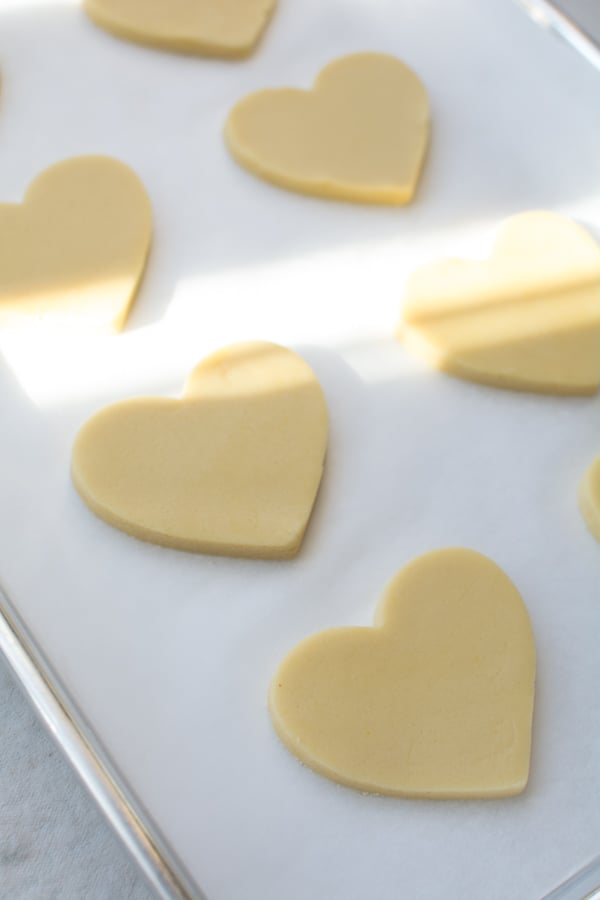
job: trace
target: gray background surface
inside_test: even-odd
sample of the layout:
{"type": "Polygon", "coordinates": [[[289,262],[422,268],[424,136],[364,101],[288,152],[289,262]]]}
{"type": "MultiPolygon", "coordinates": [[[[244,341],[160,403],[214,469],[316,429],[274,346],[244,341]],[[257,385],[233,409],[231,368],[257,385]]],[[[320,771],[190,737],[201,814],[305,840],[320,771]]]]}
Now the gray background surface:
{"type": "Polygon", "coordinates": [[[9,900],[151,900],[151,893],[56,745],[39,722],[0,654],[0,897],[9,900]]]}
{"type": "MultiPolygon", "coordinates": [[[[0,897],[14,900],[150,900],[152,895],[55,744],[41,726],[0,656],[0,897]]],[[[600,41],[600,0],[558,0],[557,4],[573,16],[600,41]]]]}
{"type": "Polygon", "coordinates": [[[569,15],[587,31],[596,41],[600,41],[600,4],[599,0],[555,0],[555,5],[557,6],[569,15]]]}

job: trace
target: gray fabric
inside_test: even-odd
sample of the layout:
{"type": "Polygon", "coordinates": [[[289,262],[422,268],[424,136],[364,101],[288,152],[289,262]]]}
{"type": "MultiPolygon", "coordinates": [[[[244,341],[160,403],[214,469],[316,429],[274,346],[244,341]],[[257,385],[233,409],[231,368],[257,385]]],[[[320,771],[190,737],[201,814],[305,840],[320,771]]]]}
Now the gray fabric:
{"type": "Polygon", "coordinates": [[[46,732],[13,679],[0,654],[0,897],[12,900],[152,900],[153,896],[54,742],[46,732]]]}

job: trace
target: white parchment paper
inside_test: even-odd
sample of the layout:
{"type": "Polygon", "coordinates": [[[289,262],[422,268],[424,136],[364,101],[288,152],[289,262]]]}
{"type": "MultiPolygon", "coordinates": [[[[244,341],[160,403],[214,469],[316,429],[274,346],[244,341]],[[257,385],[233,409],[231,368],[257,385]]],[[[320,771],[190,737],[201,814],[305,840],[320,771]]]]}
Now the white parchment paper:
{"type": "Polygon", "coordinates": [[[600,549],[577,513],[576,486],[586,467],[600,451],[600,399],[563,399],[495,391],[430,372],[393,339],[405,278],[414,266],[443,254],[484,254],[503,216],[534,207],[566,212],[600,234],[600,79],[593,69],[505,0],[282,0],[264,41],[250,61],[230,63],[175,56],[130,45],[97,31],[74,2],[38,5],[0,1],[0,200],[18,202],[32,177],[54,161],[81,153],[109,153],[134,167],[148,188],[155,214],[155,239],[149,268],[125,332],[115,338],[51,338],[32,332],[0,336],[0,579],[120,769],[211,899],[403,898],[540,898],[597,854],[600,829],[600,549]],[[335,785],[300,765],[276,740],[266,709],[267,683],[283,655],[305,636],[328,626],[369,623],[378,597],[393,574],[416,554],[447,545],[466,545],[491,556],[516,583],[531,613],[539,658],[530,785],[520,798],[483,802],[421,802],[366,796],[335,785]],[[302,551],[294,562],[239,561],[190,555],[137,542],[96,519],[78,498],[69,479],[70,445],[83,421],[103,404],[140,394],[178,395],[189,370],[210,350],[240,339],[273,339],[300,351],[321,378],[330,409],[331,436],[324,481],[302,551]],[[415,68],[431,93],[432,142],[416,201],[406,209],[381,209],[331,203],[279,191],[238,168],[224,149],[221,132],[228,110],[239,97],[262,86],[308,86],[323,65],[337,56],[363,49],[394,53],[415,68]]]}

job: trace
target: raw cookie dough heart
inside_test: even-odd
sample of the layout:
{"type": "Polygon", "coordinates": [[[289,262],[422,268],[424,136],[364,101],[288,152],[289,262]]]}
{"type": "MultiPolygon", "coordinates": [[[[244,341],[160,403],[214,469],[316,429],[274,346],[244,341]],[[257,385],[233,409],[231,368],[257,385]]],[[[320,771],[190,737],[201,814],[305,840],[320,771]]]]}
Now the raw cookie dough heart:
{"type": "Polygon", "coordinates": [[[94,22],[115,35],[132,41],[170,50],[225,57],[245,56],[253,50],[266,26],[275,6],[275,0],[84,0],[84,8],[94,22]]]}
{"type": "Polygon", "coordinates": [[[596,391],[600,383],[600,246],[582,227],[557,214],[542,211],[522,213],[506,220],[499,231],[490,260],[480,262],[450,259],[416,270],[406,288],[400,338],[437,367],[462,378],[507,388],[559,394],[589,394],[596,391]]]}
{"type": "Polygon", "coordinates": [[[0,324],[12,324],[35,319],[80,329],[117,330],[122,328],[143,273],[151,241],[152,215],[149,199],[141,182],[132,170],[114,159],[98,156],[85,156],[65,160],[43,171],[31,184],[22,204],[0,204],[0,324]]]}
{"type": "Polygon", "coordinates": [[[579,503],[581,512],[587,525],[594,536],[600,541],[600,455],[588,469],[579,487],[579,503]]]}
{"type": "Polygon", "coordinates": [[[292,89],[260,91],[241,100],[230,113],[225,127],[225,138],[230,150],[239,163],[255,174],[284,188],[335,199],[384,204],[406,204],[412,199],[425,153],[429,131],[429,105],[425,89],[415,74],[399,60],[382,54],[362,53],[338,59],[322,70],[311,92],[292,89]]]}
{"type": "Polygon", "coordinates": [[[535,672],[535,651],[529,616],[518,592],[507,576],[486,557],[470,550],[451,548],[431,552],[411,562],[392,579],[376,611],[375,628],[351,627],[329,629],[304,640],[284,659],[271,684],[268,704],[276,731],[289,750],[310,767],[333,780],[361,790],[392,795],[440,798],[480,798],[512,795],[523,791],[528,779],[535,672]]]}
{"type": "Polygon", "coordinates": [[[107,522],[139,538],[180,549],[235,556],[286,558],[294,556],[299,549],[320,483],[327,443],[327,412],[323,392],[313,371],[300,357],[283,347],[263,342],[233,345],[206,358],[189,376],[182,400],[150,398],[128,400],[102,409],[83,426],[73,447],[72,476],[78,491],[90,508],[107,522]]]}

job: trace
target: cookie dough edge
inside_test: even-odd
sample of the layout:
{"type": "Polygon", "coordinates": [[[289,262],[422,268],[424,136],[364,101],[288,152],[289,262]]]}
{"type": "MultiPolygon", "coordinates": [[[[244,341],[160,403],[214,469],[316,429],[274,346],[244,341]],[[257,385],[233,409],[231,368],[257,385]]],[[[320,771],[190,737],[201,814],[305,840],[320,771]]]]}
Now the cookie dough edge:
{"type": "Polygon", "coordinates": [[[578,487],[578,503],[580,512],[588,529],[595,538],[600,542],[600,509],[592,497],[591,487],[595,475],[600,485],[600,457],[597,457],[594,461],[588,468],[578,487]]]}
{"type": "Polygon", "coordinates": [[[557,381],[542,381],[500,374],[490,374],[461,362],[442,350],[421,334],[419,327],[410,325],[403,317],[394,337],[412,354],[423,361],[428,367],[461,380],[498,389],[552,396],[594,396],[598,391],[600,386],[597,381],[592,382],[588,381],[566,386],[557,381]]]}
{"type": "Polygon", "coordinates": [[[257,47],[268,27],[277,5],[277,0],[271,0],[259,27],[250,40],[242,44],[222,44],[196,40],[145,34],[135,27],[114,19],[102,9],[102,4],[97,5],[95,0],[83,0],[83,9],[93,24],[112,36],[125,41],[156,50],[213,58],[232,59],[243,59],[251,56],[257,47]]]}
{"type": "Polygon", "coordinates": [[[123,330],[144,278],[153,242],[153,230],[154,218],[151,200],[143,181],[133,168],[121,160],[106,154],[82,154],[65,158],[52,163],[34,176],[25,189],[21,203],[16,205],[23,207],[28,204],[35,204],[37,191],[47,180],[62,174],[61,170],[67,170],[75,165],[95,164],[108,165],[118,170],[120,175],[130,179],[139,195],[140,207],[140,215],[145,218],[144,248],[139,257],[137,275],[128,296],[122,303],[120,308],[106,324],[93,330],[101,334],[115,335],[123,330]]]}
{"type": "Polygon", "coordinates": [[[238,107],[250,98],[266,92],[260,91],[241,100],[233,107],[228,116],[223,131],[223,135],[226,146],[232,157],[241,167],[252,175],[277,188],[305,196],[330,201],[353,203],[369,206],[405,206],[411,202],[416,192],[426,153],[422,154],[417,175],[413,183],[397,189],[375,188],[362,188],[340,184],[334,181],[324,180],[307,181],[274,171],[268,166],[264,165],[252,154],[245,151],[235,137],[235,125],[232,118],[238,107]]]}
{"type": "Polygon", "coordinates": [[[303,541],[306,526],[296,539],[278,547],[257,547],[245,545],[214,544],[210,542],[178,538],[141,526],[113,513],[109,508],[100,503],[86,487],[84,478],[80,476],[76,462],[74,449],[70,470],[71,480],[80,498],[89,510],[99,519],[112,528],[140,541],[169,549],[209,556],[216,556],[230,558],[262,560],[290,560],[297,556],[303,541]]]}
{"type": "MultiPolygon", "coordinates": [[[[348,788],[363,794],[401,799],[432,800],[438,801],[461,800],[481,801],[513,797],[522,794],[528,785],[531,755],[529,756],[527,769],[522,778],[513,784],[494,789],[468,791],[464,790],[434,789],[423,791],[408,790],[400,788],[387,788],[374,784],[368,780],[354,779],[327,766],[304,750],[302,742],[287,731],[277,710],[276,696],[279,673],[287,658],[286,656],[270,682],[267,698],[267,706],[273,729],[278,739],[288,752],[294,757],[296,762],[336,785],[348,788]]],[[[290,651],[290,654],[303,645],[303,641],[290,651]]],[[[305,639],[307,642],[321,633],[317,633],[305,639]]],[[[326,631],[338,630],[334,628],[326,631]]]]}

